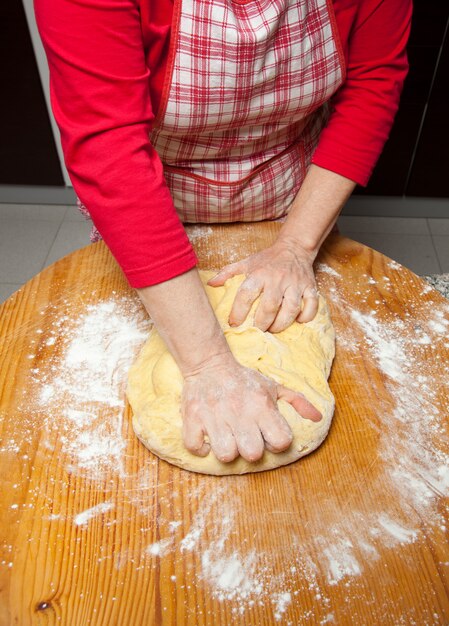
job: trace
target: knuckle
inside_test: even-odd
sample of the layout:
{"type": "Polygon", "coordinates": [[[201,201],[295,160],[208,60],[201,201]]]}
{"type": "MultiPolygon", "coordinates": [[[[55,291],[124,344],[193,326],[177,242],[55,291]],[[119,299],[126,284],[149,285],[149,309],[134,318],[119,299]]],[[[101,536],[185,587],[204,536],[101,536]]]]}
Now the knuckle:
{"type": "Polygon", "coordinates": [[[302,303],[302,299],[300,298],[295,302],[290,302],[286,304],[285,311],[286,316],[288,316],[294,319],[301,309],[302,303]]]}
{"type": "Polygon", "coordinates": [[[247,305],[251,304],[254,299],[254,292],[253,292],[248,289],[244,289],[243,291],[242,289],[239,300],[244,304],[247,305]]]}
{"type": "Polygon", "coordinates": [[[263,309],[266,311],[271,313],[277,311],[279,307],[279,302],[273,298],[272,298],[264,300],[263,309]]]}
{"type": "Polygon", "coordinates": [[[261,287],[261,281],[257,277],[256,272],[252,272],[242,283],[239,290],[246,291],[252,293],[257,292],[261,287]]]}
{"type": "Polygon", "coordinates": [[[268,387],[262,398],[262,405],[264,413],[267,413],[269,416],[276,407],[275,403],[276,391],[275,383],[274,385],[266,386],[268,387]]]}
{"type": "Polygon", "coordinates": [[[282,304],[284,309],[287,310],[296,310],[300,308],[301,304],[301,297],[299,294],[295,297],[291,296],[284,296],[282,304]]]}
{"type": "Polygon", "coordinates": [[[201,403],[199,399],[197,398],[193,398],[189,400],[188,400],[186,408],[187,409],[189,414],[192,418],[197,416],[200,411],[201,407],[201,403]]]}
{"type": "Polygon", "coordinates": [[[185,434],[185,438],[192,440],[192,431],[198,431],[198,423],[203,423],[201,416],[202,412],[199,404],[197,405],[181,406],[182,428],[185,434]]]}
{"type": "Polygon", "coordinates": [[[318,293],[315,282],[306,286],[304,290],[304,296],[307,297],[314,298],[318,298],[318,293]]]}
{"type": "Polygon", "coordinates": [[[259,290],[253,285],[245,285],[245,283],[243,283],[239,290],[239,295],[241,299],[246,301],[250,301],[254,300],[257,296],[259,292],[259,290]]]}
{"type": "Polygon", "coordinates": [[[188,440],[188,439],[183,442],[185,446],[188,451],[194,454],[198,454],[201,450],[203,446],[203,441],[198,441],[188,440]]]}

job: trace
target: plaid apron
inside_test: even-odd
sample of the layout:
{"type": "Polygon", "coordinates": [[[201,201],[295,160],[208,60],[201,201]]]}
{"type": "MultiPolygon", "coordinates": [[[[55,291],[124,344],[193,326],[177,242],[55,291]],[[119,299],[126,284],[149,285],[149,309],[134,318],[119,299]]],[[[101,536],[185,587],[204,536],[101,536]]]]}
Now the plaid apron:
{"type": "MultiPolygon", "coordinates": [[[[302,183],[329,113],[328,100],[343,82],[345,70],[343,56],[331,0],[174,0],[173,20],[164,91],[150,135],[150,139],[164,166],[164,174],[180,219],[184,222],[216,222],[255,221],[280,218],[286,214],[302,183]]],[[[88,209],[77,199],[78,208],[88,217],[88,209]]],[[[94,226],[91,235],[92,242],[98,240],[100,236],[94,226]]]]}
{"type": "Polygon", "coordinates": [[[150,138],[164,165],[164,174],[178,213],[183,222],[227,222],[275,219],[285,215],[301,185],[328,114],[327,102],[344,80],[344,63],[331,0],[175,0],[171,43],[165,88],[150,138]]]}

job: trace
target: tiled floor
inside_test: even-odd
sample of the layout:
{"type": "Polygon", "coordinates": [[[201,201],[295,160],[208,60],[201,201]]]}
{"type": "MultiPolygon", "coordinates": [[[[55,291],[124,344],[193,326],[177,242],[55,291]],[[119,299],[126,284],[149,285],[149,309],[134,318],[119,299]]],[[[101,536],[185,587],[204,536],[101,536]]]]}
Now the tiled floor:
{"type": "MultiPolygon", "coordinates": [[[[58,259],[81,247],[89,244],[90,223],[86,221],[75,206],[0,204],[0,303],[37,273],[58,259]]],[[[419,274],[436,274],[449,272],[449,219],[357,217],[343,216],[339,220],[339,227],[343,234],[378,250],[419,274]]]]}

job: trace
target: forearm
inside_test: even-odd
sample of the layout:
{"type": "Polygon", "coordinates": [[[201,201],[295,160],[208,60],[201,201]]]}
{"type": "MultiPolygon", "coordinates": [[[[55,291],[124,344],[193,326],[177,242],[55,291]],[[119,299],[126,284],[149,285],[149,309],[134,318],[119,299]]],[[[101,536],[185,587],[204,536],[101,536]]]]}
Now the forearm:
{"type": "Polygon", "coordinates": [[[164,340],[177,363],[184,377],[194,374],[206,365],[232,358],[230,350],[217,319],[210,304],[196,267],[171,279],[155,285],[136,290],[161,336],[164,340]]]}
{"type": "Polygon", "coordinates": [[[317,254],[323,242],[335,223],[341,210],[356,186],[355,182],[331,171],[312,164],[309,169],[302,185],[292,204],[289,214],[279,233],[278,240],[299,246],[314,258],[317,254]]]}

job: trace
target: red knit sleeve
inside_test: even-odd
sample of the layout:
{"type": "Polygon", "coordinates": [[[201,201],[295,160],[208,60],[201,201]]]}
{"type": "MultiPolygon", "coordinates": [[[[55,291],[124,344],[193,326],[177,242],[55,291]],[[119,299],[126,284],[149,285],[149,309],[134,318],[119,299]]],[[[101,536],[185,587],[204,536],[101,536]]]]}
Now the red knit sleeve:
{"type": "MultiPolygon", "coordinates": [[[[322,167],[336,172],[362,185],[366,185],[390,132],[398,106],[404,80],[408,70],[406,47],[410,29],[412,6],[411,0],[360,0],[348,41],[342,41],[346,59],[347,76],[345,82],[331,100],[332,112],[328,123],[322,132],[318,146],[311,161],[322,167]]],[[[340,24],[347,18],[343,15],[339,19],[339,28],[344,31],[340,24]]]]}
{"type": "Polygon", "coordinates": [[[149,89],[149,70],[145,62],[137,0],[34,0],[36,21],[49,64],[51,108],[60,132],[65,163],[76,194],[88,209],[97,228],[133,287],[141,287],[161,282],[193,268],[197,261],[195,254],[175,210],[171,196],[165,181],[161,162],[149,139],[149,131],[153,118],[149,89]]]}

